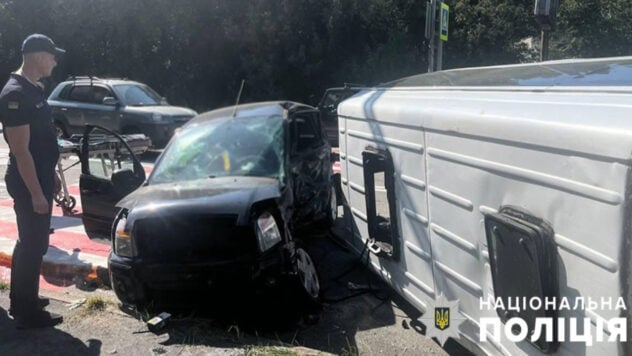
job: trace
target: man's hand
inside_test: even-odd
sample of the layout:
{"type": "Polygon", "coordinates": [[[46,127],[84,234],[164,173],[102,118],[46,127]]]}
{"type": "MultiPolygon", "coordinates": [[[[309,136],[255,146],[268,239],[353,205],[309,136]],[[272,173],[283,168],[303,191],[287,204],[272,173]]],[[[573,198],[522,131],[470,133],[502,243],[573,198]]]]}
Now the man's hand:
{"type": "Polygon", "coordinates": [[[61,179],[58,173],[56,171],[54,177],[55,177],[54,194],[56,196],[58,196],[59,195],[62,189],[61,183],[61,179]]]}
{"type": "Polygon", "coordinates": [[[42,195],[35,195],[37,196],[32,196],[32,202],[33,208],[35,213],[40,214],[45,214],[49,213],[50,209],[50,208],[49,204],[46,198],[42,195]]]}

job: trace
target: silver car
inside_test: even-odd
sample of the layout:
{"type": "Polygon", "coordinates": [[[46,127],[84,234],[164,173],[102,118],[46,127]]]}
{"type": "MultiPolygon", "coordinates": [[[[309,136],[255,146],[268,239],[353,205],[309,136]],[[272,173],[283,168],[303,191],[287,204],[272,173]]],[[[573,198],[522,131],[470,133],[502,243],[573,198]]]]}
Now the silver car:
{"type": "Polygon", "coordinates": [[[151,139],[153,148],[163,148],[177,129],[198,113],[191,109],[169,105],[166,100],[148,86],[138,82],[122,79],[102,79],[94,77],[74,77],[67,81],[60,83],[49,96],[48,102],[53,111],[53,119],[59,135],[63,137],[82,133],[86,124],[98,125],[122,134],[143,133],[151,139]]]}

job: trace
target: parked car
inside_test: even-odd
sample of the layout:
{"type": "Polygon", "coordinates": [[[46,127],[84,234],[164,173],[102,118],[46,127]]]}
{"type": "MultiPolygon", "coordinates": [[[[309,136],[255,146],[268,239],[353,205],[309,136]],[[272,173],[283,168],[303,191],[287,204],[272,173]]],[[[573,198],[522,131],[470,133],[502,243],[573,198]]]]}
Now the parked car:
{"type": "Polygon", "coordinates": [[[121,79],[102,79],[94,77],[75,77],[58,85],[48,98],[48,102],[52,109],[54,122],[59,136],[68,137],[73,134],[82,133],[86,124],[99,125],[115,132],[124,134],[143,133],[151,139],[153,147],[158,148],[164,147],[172,136],[175,130],[190,120],[197,113],[191,109],[169,105],[167,101],[147,85],[133,81],[121,79]]]}
{"type": "Polygon", "coordinates": [[[225,281],[253,282],[253,286],[276,285],[295,286],[297,299],[313,302],[318,300],[320,287],[317,274],[310,256],[300,244],[302,233],[309,229],[327,227],[336,217],[337,206],[333,189],[330,148],[320,124],[318,111],[314,107],[292,102],[267,102],[224,108],[199,115],[182,128],[159,157],[147,181],[142,185],[145,174],[137,159],[128,151],[131,163],[115,165],[121,168],[112,174],[100,174],[101,165],[90,161],[90,131],[84,136],[82,154],[82,172],[80,183],[84,225],[90,238],[111,237],[112,251],[108,260],[113,290],[123,303],[142,306],[163,292],[220,285],[225,281]],[[133,191],[120,201],[121,196],[133,191]]]}
{"type": "Polygon", "coordinates": [[[317,107],[321,114],[322,124],[325,130],[328,140],[333,147],[339,147],[339,134],[337,108],[339,103],[355,94],[359,91],[361,86],[356,87],[352,87],[348,84],[345,83],[345,87],[328,88],[318,104],[317,107]]]}

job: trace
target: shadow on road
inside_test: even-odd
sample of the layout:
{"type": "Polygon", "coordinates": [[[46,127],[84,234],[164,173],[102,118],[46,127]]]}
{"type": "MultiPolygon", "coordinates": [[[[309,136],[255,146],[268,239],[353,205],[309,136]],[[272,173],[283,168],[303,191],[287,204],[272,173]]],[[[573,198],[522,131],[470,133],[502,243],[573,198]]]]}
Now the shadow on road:
{"type": "MultiPolygon", "coordinates": [[[[70,227],[83,226],[82,220],[80,219],[71,219],[64,217],[57,216],[53,215],[51,218],[51,228],[54,229],[62,229],[70,227]]],[[[76,215],[69,215],[73,217],[77,217],[78,216],[76,215]]],[[[81,217],[80,214],[78,217],[81,217]]]]}
{"type": "Polygon", "coordinates": [[[16,329],[14,321],[10,318],[5,310],[0,309],[0,355],[38,355],[42,354],[51,355],[101,355],[101,340],[91,339],[85,343],[65,332],[52,327],[38,329],[20,330],[16,329]]]}
{"type": "MultiPolygon", "coordinates": [[[[415,320],[421,315],[399,297],[375,275],[369,271],[357,255],[346,251],[336,244],[331,235],[325,233],[302,237],[319,273],[323,300],[322,309],[316,317],[291,305],[291,299],[281,297],[277,294],[262,294],[235,285],[211,296],[186,292],[167,300],[173,303],[184,299],[186,306],[152,307],[139,313],[132,310],[123,310],[136,318],[147,319],[164,311],[174,314],[160,333],[167,336],[162,345],[180,345],[185,340],[187,344],[213,347],[242,348],[246,345],[273,346],[302,346],[321,351],[337,354],[357,354],[361,351],[357,339],[357,333],[394,325],[394,333],[407,332],[416,340],[413,331],[403,329],[416,329],[409,321],[402,324],[402,317],[408,320],[415,320]],[[396,311],[400,313],[404,311],[406,315],[396,315],[396,311]]],[[[375,337],[368,346],[364,340],[361,346],[365,350],[395,343],[415,342],[398,340],[396,335],[383,335],[375,337]]],[[[456,353],[462,354],[463,349],[458,347],[456,353]]],[[[418,332],[424,334],[423,326],[418,332]]]]}

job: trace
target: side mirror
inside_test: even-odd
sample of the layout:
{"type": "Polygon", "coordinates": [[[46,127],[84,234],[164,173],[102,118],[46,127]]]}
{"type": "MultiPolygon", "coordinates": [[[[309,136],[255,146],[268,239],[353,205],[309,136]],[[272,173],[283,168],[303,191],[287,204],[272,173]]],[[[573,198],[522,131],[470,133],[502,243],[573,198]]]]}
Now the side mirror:
{"type": "Polygon", "coordinates": [[[163,105],[167,105],[169,104],[166,97],[161,97],[161,102],[159,102],[163,105]]]}
{"type": "Polygon", "coordinates": [[[103,103],[104,105],[117,106],[119,105],[119,102],[116,98],[112,97],[104,97],[103,99],[103,103]]]}

